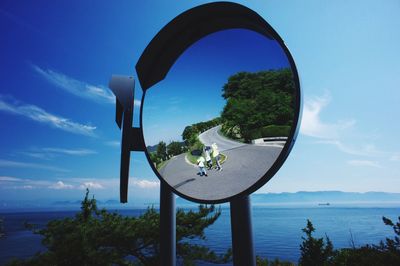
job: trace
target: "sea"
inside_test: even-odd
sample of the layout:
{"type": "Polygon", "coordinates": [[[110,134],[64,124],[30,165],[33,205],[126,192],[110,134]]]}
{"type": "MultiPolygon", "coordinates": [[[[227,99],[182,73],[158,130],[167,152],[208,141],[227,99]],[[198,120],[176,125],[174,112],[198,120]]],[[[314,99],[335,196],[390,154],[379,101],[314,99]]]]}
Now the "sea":
{"type": "MultiPolygon", "coordinates": [[[[304,234],[301,229],[306,226],[307,219],[311,220],[316,229],[315,236],[320,237],[329,236],[335,248],[341,248],[371,244],[378,244],[387,237],[394,238],[394,233],[391,227],[384,225],[382,218],[384,216],[396,222],[400,214],[400,204],[340,204],[322,205],[314,204],[306,206],[291,205],[285,206],[258,205],[252,206],[252,217],[253,235],[255,254],[264,258],[273,259],[277,258],[288,261],[297,262],[300,256],[300,245],[304,234]]],[[[23,226],[25,222],[36,224],[39,228],[45,226],[47,222],[51,220],[74,216],[77,211],[41,211],[9,212],[0,212],[0,218],[4,220],[3,224],[7,237],[0,239],[0,266],[13,258],[28,258],[37,252],[46,250],[41,244],[41,236],[34,234],[23,226]]],[[[206,240],[191,240],[209,247],[217,253],[224,253],[231,245],[230,209],[228,205],[223,205],[221,215],[217,221],[205,231],[206,240]]],[[[122,215],[137,216],[144,213],[147,209],[135,209],[133,210],[118,210],[122,215]]]]}

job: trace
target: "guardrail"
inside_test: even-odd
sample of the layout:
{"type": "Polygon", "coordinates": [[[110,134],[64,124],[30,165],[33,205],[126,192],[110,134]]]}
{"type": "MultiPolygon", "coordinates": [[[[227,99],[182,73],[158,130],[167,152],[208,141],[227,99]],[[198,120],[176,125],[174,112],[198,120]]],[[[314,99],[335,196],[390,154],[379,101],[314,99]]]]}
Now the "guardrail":
{"type": "Polygon", "coordinates": [[[252,144],[258,144],[271,142],[282,141],[287,141],[288,137],[264,137],[266,138],[261,138],[252,140],[252,144]]]}

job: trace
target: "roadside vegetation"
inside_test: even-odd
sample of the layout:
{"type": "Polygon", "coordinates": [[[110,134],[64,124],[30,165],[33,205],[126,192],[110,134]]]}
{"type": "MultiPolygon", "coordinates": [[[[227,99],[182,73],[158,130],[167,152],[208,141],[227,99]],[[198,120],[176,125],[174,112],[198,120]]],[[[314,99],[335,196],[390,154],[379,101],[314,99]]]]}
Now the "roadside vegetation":
{"type": "Polygon", "coordinates": [[[187,149],[186,145],[182,142],[175,141],[171,141],[168,145],[163,141],[160,141],[156,146],[156,151],[150,152],[149,154],[152,161],[157,169],[158,170],[160,170],[168,161],[171,157],[181,154],[187,151],[187,149]]]}
{"type": "MultiPolygon", "coordinates": [[[[156,150],[149,153],[150,158],[158,170],[162,169],[172,157],[186,152],[186,157],[188,161],[194,164],[197,164],[197,159],[201,156],[205,156],[201,153],[203,153],[204,144],[200,142],[199,138],[198,136],[205,131],[213,127],[220,125],[222,119],[218,117],[208,121],[196,123],[186,127],[182,133],[183,142],[172,141],[167,145],[164,141],[160,141],[156,146],[156,150]]],[[[221,157],[220,162],[222,163],[227,159],[226,155],[220,153],[221,157]]],[[[213,166],[215,166],[215,161],[213,161],[213,166]]]]}
{"type": "Polygon", "coordinates": [[[277,70],[261,71],[256,73],[244,72],[240,72],[229,77],[228,81],[223,87],[223,98],[227,101],[221,114],[222,130],[223,134],[228,137],[243,142],[249,143],[254,139],[265,137],[284,137],[289,135],[294,116],[294,96],[295,88],[292,73],[289,68],[277,70]]]}
{"type": "Polygon", "coordinates": [[[192,150],[197,149],[199,149],[203,147],[201,142],[199,141],[198,136],[203,132],[213,127],[217,126],[221,124],[221,118],[218,117],[211,120],[205,122],[201,122],[194,124],[185,127],[184,131],[182,133],[182,138],[187,146],[191,148],[192,150]]]}

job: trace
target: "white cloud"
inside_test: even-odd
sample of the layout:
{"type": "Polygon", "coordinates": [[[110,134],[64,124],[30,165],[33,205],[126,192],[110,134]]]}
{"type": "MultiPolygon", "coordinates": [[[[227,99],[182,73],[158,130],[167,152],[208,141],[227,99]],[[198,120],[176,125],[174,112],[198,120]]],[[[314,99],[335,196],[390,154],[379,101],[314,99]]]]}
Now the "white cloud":
{"type": "Polygon", "coordinates": [[[339,137],[341,132],[342,131],[351,127],[355,124],[355,120],[345,121],[339,121],[334,123],[330,123],[322,122],[320,116],[322,111],[330,102],[330,95],[326,94],[321,97],[313,97],[306,99],[303,109],[300,133],[304,135],[318,138],[327,139],[335,139],[339,137]]]}
{"type": "MultiPolygon", "coordinates": [[[[329,93],[325,93],[322,97],[311,97],[306,100],[303,109],[303,115],[301,125],[300,133],[307,136],[313,137],[319,139],[314,143],[332,145],[342,152],[351,155],[377,157],[388,156],[389,153],[378,150],[373,143],[369,142],[366,144],[359,143],[360,141],[359,134],[356,139],[349,139],[349,132],[354,128],[355,120],[339,121],[332,123],[326,123],[321,120],[321,113],[329,104],[331,100],[329,93]],[[347,139],[347,143],[342,139],[347,139]]],[[[351,161],[350,165],[361,165],[363,161],[351,161]]],[[[366,163],[365,166],[372,166],[372,163],[366,163]]]]}
{"type": "Polygon", "coordinates": [[[132,185],[135,186],[140,187],[138,188],[149,189],[158,188],[160,186],[160,182],[158,181],[151,181],[144,179],[131,178],[132,182],[132,185]]]}
{"type": "Polygon", "coordinates": [[[109,103],[115,103],[115,97],[110,90],[103,86],[98,86],[92,85],[82,81],[77,80],[59,72],[49,69],[44,69],[32,64],[32,68],[39,74],[49,82],[57,87],[62,89],[76,96],[87,99],[109,103]]]}
{"type": "Polygon", "coordinates": [[[88,125],[81,124],[59,116],[49,113],[37,106],[33,105],[29,105],[21,104],[16,101],[15,100],[11,103],[5,101],[3,96],[0,95],[0,111],[3,111],[17,115],[20,115],[40,123],[46,124],[53,127],[69,132],[89,136],[95,136],[94,131],[96,127],[88,125]]]}
{"type": "Polygon", "coordinates": [[[374,161],[366,160],[351,160],[347,162],[349,165],[363,167],[370,167],[381,168],[381,166],[378,162],[374,161]]]}
{"type": "Polygon", "coordinates": [[[66,184],[62,181],[58,181],[58,182],[54,184],[49,186],[48,188],[58,190],[68,189],[72,189],[75,187],[72,185],[66,184]]]}
{"type": "Polygon", "coordinates": [[[104,189],[104,186],[101,184],[97,182],[89,181],[91,182],[86,182],[82,183],[79,187],[81,189],[87,189],[85,188],[94,189],[104,189]]]}
{"type": "MultiPolygon", "coordinates": [[[[67,184],[65,181],[59,180],[56,182],[52,180],[38,179],[33,179],[13,177],[9,176],[0,176],[0,189],[42,189],[65,190],[83,190],[87,188],[91,190],[115,190],[119,188],[120,182],[119,178],[109,178],[105,179],[91,178],[67,178],[68,182],[67,184]]],[[[159,189],[160,183],[158,180],[150,180],[131,177],[129,178],[130,189],[143,191],[143,193],[150,192],[155,189],[159,189]]]]}
{"type": "Polygon", "coordinates": [[[0,159],[0,167],[6,168],[4,167],[13,168],[25,168],[40,169],[53,171],[60,172],[69,172],[68,170],[52,166],[40,164],[14,161],[0,159]]]}

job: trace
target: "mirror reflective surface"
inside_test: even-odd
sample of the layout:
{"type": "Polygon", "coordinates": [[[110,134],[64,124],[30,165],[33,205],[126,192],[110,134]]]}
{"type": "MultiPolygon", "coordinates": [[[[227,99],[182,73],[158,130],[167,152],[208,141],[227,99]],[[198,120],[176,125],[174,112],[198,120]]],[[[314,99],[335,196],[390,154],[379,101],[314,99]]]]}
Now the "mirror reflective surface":
{"type": "Polygon", "coordinates": [[[194,200],[207,201],[219,201],[236,195],[250,188],[263,177],[267,183],[269,177],[265,175],[279,157],[296,125],[297,114],[295,82],[289,61],[284,51],[278,42],[250,30],[238,29],[230,29],[210,34],[197,42],[185,51],[175,63],[164,80],[147,90],[143,101],[142,118],[143,135],[149,157],[156,172],[177,192],[194,200]]]}

